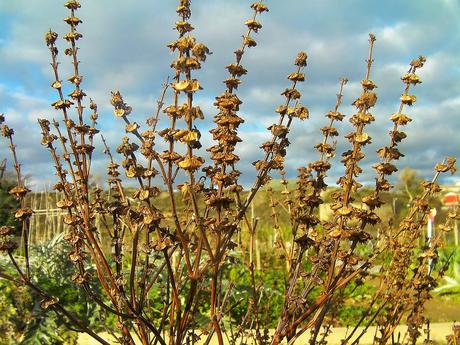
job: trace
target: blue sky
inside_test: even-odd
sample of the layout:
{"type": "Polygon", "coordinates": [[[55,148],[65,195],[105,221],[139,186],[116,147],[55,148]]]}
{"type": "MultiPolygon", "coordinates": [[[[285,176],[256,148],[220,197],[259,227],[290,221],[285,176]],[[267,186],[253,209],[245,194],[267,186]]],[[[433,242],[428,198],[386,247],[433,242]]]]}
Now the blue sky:
{"type": "MultiPolygon", "coordinates": [[[[399,78],[407,69],[410,60],[424,54],[428,61],[419,74],[423,82],[415,91],[418,102],[406,112],[415,120],[407,127],[408,138],[400,147],[407,157],[400,160],[399,167],[410,166],[418,170],[421,176],[429,177],[435,162],[447,155],[460,156],[460,138],[457,134],[460,127],[460,2],[456,0],[380,1],[358,0],[310,0],[266,1],[271,11],[260,19],[264,27],[256,37],[258,46],[249,50],[242,63],[249,71],[237,93],[244,102],[240,112],[246,121],[241,128],[241,135],[245,142],[237,149],[242,158],[240,169],[244,172],[242,180],[247,185],[255,174],[251,162],[262,156],[258,147],[268,136],[267,127],[277,119],[273,110],[284,100],[280,94],[288,84],[286,77],[292,70],[292,62],[297,52],[303,50],[309,54],[309,64],[306,71],[307,80],[301,87],[303,102],[310,110],[311,120],[295,124],[291,134],[291,145],[287,159],[288,177],[294,177],[299,166],[316,159],[317,155],[313,147],[320,139],[319,130],[325,123],[324,113],[334,106],[339,77],[346,76],[350,81],[345,90],[343,113],[351,116],[354,110],[350,105],[359,94],[359,82],[364,76],[368,33],[373,32],[377,37],[372,78],[378,86],[378,103],[373,112],[378,120],[368,129],[374,143],[367,147],[368,156],[364,162],[366,167],[378,162],[374,150],[388,142],[389,118],[397,109],[402,88],[399,78]]],[[[143,0],[116,1],[112,0],[83,1],[78,16],[83,20],[80,58],[85,92],[99,104],[101,116],[99,126],[114,148],[124,134],[124,126],[115,120],[109,102],[110,91],[119,89],[133,108],[133,119],[140,123],[153,112],[164,81],[172,72],[169,66],[173,57],[165,46],[177,36],[172,28],[176,19],[175,1],[143,0]]],[[[44,32],[51,28],[63,36],[67,29],[62,20],[67,14],[62,0],[0,0],[0,113],[4,113],[16,132],[19,156],[36,189],[53,180],[48,152],[41,146],[36,118],[41,117],[57,117],[50,105],[56,96],[49,86],[52,76],[48,51],[44,42],[44,32]]],[[[192,2],[194,33],[198,40],[206,44],[213,52],[197,75],[205,89],[197,96],[197,102],[205,112],[206,120],[202,123],[203,147],[210,145],[210,137],[206,134],[216,110],[212,105],[214,97],[223,91],[222,80],[226,78],[225,66],[233,61],[233,51],[240,46],[241,35],[245,32],[244,21],[251,16],[250,0],[196,0],[192,2]]],[[[96,153],[93,172],[104,178],[106,161],[100,150],[96,153]]],[[[331,173],[331,183],[343,172],[343,168],[336,158],[336,166],[331,173]]],[[[69,61],[61,54],[62,74],[69,75],[69,61]]],[[[374,172],[370,169],[360,178],[364,182],[373,180],[374,172]]],[[[343,135],[351,130],[347,121],[337,127],[343,135]]],[[[349,148],[347,142],[341,139],[338,144],[339,153],[349,148]]],[[[0,145],[0,158],[9,156],[5,143],[0,145]]]]}

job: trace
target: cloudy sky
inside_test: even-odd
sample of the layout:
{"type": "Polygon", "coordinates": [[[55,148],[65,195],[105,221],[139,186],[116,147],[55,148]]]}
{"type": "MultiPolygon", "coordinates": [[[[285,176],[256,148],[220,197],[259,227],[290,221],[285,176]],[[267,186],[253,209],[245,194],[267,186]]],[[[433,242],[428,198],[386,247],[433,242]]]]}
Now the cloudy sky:
{"type": "MultiPolygon", "coordinates": [[[[400,167],[410,166],[418,170],[421,176],[429,177],[434,163],[447,155],[460,155],[460,109],[460,2],[456,0],[394,0],[380,1],[358,0],[293,0],[266,1],[271,11],[261,17],[263,28],[256,37],[259,46],[249,49],[242,63],[249,72],[237,92],[244,103],[240,112],[246,121],[240,129],[244,143],[239,146],[244,183],[249,184],[255,173],[250,163],[262,156],[258,146],[269,136],[265,128],[276,120],[275,108],[283,102],[282,92],[289,84],[285,78],[293,69],[292,62],[299,50],[306,51],[310,57],[306,72],[307,80],[301,87],[303,103],[310,108],[311,120],[302,123],[296,122],[291,133],[291,145],[287,159],[289,177],[295,177],[297,167],[316,159],[317,154],[313,147],[320,139],[319,130],[325,123],[324,113],[334,106],[339,77],[346,76],[350,81],[345,90],[343,113],[353,115],[352,102],[360,93],[359,81],[364,77],[368,33],[373,32],[377,38],[375,49],[375,67],[371,77],[378,86],[378,103],[373,112],[378,120],[368,129],[374,143],[367,147],[368,156],[364,164],[369,166],[376,162],[375,149],[388,143],[387,133],[391,126],[389,118],[397,109],[403,86],[399,78],[408,68],[409,62],[420,55],[427,56],[427,63],[419,74],[423,82],[415,91],[418,101],[406,113],[415,119],[407,128],[408,139],[400,146],[406,157],[399,162],[400,167]]],[[[154,111],[162,83],[172,72],[169,66],[173,57],[166,46],[178,33],[172,29],[176,18],[174,0],[83,0],[78,16],[83,20],[80,30],[85,37],[79,42],[82,73],[85,77],[83,89],[99,104],[101,116],[99,126],[113,147],[124,134],[124,126],[115,120],[109,102],[110,90],[120,90],[134,110],[132,115],[139,124],[154,111]]],[[[37,117],[58,117],[49,106],[57,97],[49,86],[52,78],[48,51],[44,42],[44,32],[51,28],[63,36],[67,29],[62,20],[67,15],[63,0],[0,0],[0,113],[5,113],[9,124],[15,128],[19,156],[36,189],[53,180],[49,155],[40,145],[37,117]]],[[[212,105],[214,97],[223,91],[222,80],[226,78],[225,66],[234,60],[232,52],[240,46],[241,36],[245,31],[244,21],[251,16],[250,0],[194,0],[192,21],[197,39],[207,45],[213,52],[197,75],[204,89],[195,99],[205,112],[206,119],[201,125],[204,147],[212,141],[207,133],[216,110],[212,105]]],[[[94,173],[104,177],[106,161],[99,148],[94,161],[94,173]]],[[[343,168],[337,160],[336,168],[331,172],[331,183],[343,172],[343,168]]],[[[69,61],[61,54],[62,74],[69,75],[69,61]]],[[[350,132],[350,125],[347,121],[338,127],[341,134],[350,132]]],[[[9,157],[4,141],[0,146],[0,158],[9,157]]],[[[370,169],[362,177],[362,181],[372,181],[374,174],[370,169]]],[[[348,149],[346,141],[338,141],[338,152],[348,149]]]]}

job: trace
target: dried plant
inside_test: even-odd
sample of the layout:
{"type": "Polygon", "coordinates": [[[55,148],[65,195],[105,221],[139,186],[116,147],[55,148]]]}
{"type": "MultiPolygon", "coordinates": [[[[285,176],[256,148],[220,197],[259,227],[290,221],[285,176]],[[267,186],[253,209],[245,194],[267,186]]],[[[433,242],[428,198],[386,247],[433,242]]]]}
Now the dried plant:
{"type": "Polygon", "coordinates": [[[452,334],[447,336],[446,337],[447,341],[447,345],[454,345],[460,343],[460,328],[458,325],[454,325],[452,329],[452,334]]]}
{"type": "MultiPolygon", "coordinates": [[[[307,54],[301,51],[295,59],[293,72],[288,75],[289,85],[282,93],[286,101],[274,110],[278,115],[276,122],[268,128],[272,138],[261,145],[263,157],[253,163],[257,173],[251,188],[246,191],[240,183],[236,147],[241,140],[237,131],[244,120],[239,114],[241,102],[236,91],[247,71],[241,63],[248,49],[256,46],[255,34],[263,27],[258,18],[269,9],[263,2],[252,3],[253,16],[245,22],[247,30],[235,55],[235,61],[226,67],[225,91],[215,98],[214,128],[210,131],[214,141],[207,160],[201,149],[199,123],[205,115],[194,102],[195,94],[201,90],[200,82],[194,76],[212,52],[192,35],[191,0],[180,0],[176,11],[179,17],[175,25],[179,37],[167,46],[176,55],[171,65],[174,75],[165,84],[155,113],[143,126],[134,121],[131,108],[118,90],[110,93],[115,116],[124,122],[126,133],[113,156],[109,143],[102,137],[108,161],[108,190],[90,188],[91,163],[97,134],[98,106],[89,99],[89,111],[85,110],[86,98],[79,66],[77,42],[83,37],[78,28],[81,21],[76,14],[81,5],[75,0],[65,3],[70,15],[64,19],[70,30],[63,38],[69,44],[64,52],[73,66],[72,76],[60,76],[56,33],[51,30],[44,35],[50,52],[54,79],[51,85],[58,95],[53,107],[61,112],[60,120],[39,119],[43,144],[50,152],[58,179],[54,187],[61,197],[56,206],[64,211],[63,220],[67,227],[65,238],[73,249],[68,253],[76,272],[70,279],[107,313],[116,316],[118,329],[114,333],[119,343],[133,345],[138,338],[143,345],[195,343],[200,339],[208,344],[213,336],[223,345],[225,335],[232,344],[248,341],[258,344],[294,343],[305,331],[310,331],[310,344],[325,344],[338,311],[344,303],[343,291],[351,282],[361,285],[378,259],[389,257],[379,272],[380,284],[365,313],[342,344],[350,343],[359,326],[377,323],[379,330],[373,343],[386,344],[392,341],[396,327],[406,318],[409,328],[407,344],[415,344],[426,321],[423,315],[423,307],[444,268],[435,273],[432,268],[442,241],[440,233],[428,243],[421,232],[429,209],[429,198],[441,190],[436,182],[440,173],[455,172],[455,159],[449,158],[435,167],[436,173],[432,180],[424,183],[425,193],[414,199],[407,217],[397,226],[389,227],[381,223],[376,211],[384,203],[380,195],[392,188],[388,177],[398,170],[394,163],[403,155],[397,146],[407,135],[400,129],[412,120],[402,112],[417,101],[411,89],[421,82],[416,72],[426,63],[424,56],[413,60],[407,73],[401,78],[404,85],[399,108],[390,118],[393,123],[388,145],[378,150],[380,162],[374,165],[376,183],[371,193],[357,200],[362,185],[358,179],[363,170],[360,165],[371,138],[365,129],[375,120],[371,110],[377,102],[376,85],[371,79],[375,35],[369,34],[369,48],[361,95],[353,102],[357,112],[349,118],[354,131],[344,136],[350,143],[350,149],[341,154],[346,173],[336,181],[339,189],[333,193],[332,218],[320,221],[317,213],[327,186],[325,181],[336,152],[337,122],[345,118],[340,109],[347,79],[341,78],[335,106],[326,114],[327,124],[321,129],[322,141],[314,147],[320,152],[318,160],[299,168],[296,190],[289,189],[284,164],[289,145],[289,133],[296,120],[307,120],[310,112],[300,101],[299,83],[305,81],[307,54]],[[274,334],[269,333],[263,314],[270,306],[261,302],[263,292],[254,270],[254,244],[258,228],[257,219],[246,214],[257,193],[270,182],[271,173],[280,172],[282,187],[279,197],[271,188],[266,189],[272,214],[272,224],[287,264],[286,287],[283,306],[274,334]],[[239,250],[234,237],[244,231],[248,231],[250,257],[248,268],[251,279],[250,303],[241,323],[236,325],[232,319],[232,297],[239,282],[225,283],[223,275],[239,250]],[[284,242],[279,219],[280,212],[286,212],[290,220],[289,246],[284,242]],[[209,325],[201,328],[197,322],[198,311],[206,306],[209,311],[209,325]],[[71,83],[73,90],[66,96],[63,91],[63,77],[71,83]],[[94,281],[99,284],[106,297],[100,298],[92,289],[94,281]],[[157,128],[163,112],[169,121],[168,128],[157,128]],[[370,254],[358,254],[360,244],[372,248],[370,254]],[[418,238],[424,242],[422,254],[415,252],[418,238]],[[156,140],[162,138],[167,149],[160,153],[156,140]],[[167,206],[162,205],[161,192],[167,193],[167,206]],[[153,301],[161,301],[161,310],[152,308],[153,301]],[[134,191],[126,187],[129,180],[137,185],[134,191]],[[103,242],[103,233],[110,237],[110,246],[103,242]],[[166,103],[169,88],[173,99],[166,103]],[[377,228],[379,237],[372,235],[377,228]],[[152,291],[161,291],[160,297],[152,291]]],[[[50,295],[31,279],[28,237],[33,211],[25,205],[25,197],[30,191],[25,185],[13,140],[15,132],[3,123],[2,134],[9,142],[17,175],[17,186],[10,191],[22,205],[14,214],[22,229],[22,234],[15,237],[14,227],[1,227],[0,250],[8,255],[17,272],[17,277],[0,272],[0,277],[31,289],[43,298],[41,307],[62,315],[78,332],[85,332],[102,344],[110,344],[65,308],[56,296],[50,295]]],[[[455,209],[441,229],[449,232],[452,221],[459,218],[455,209]]],[[[351,343],[357,344],[363,333],[351,343]]]]}

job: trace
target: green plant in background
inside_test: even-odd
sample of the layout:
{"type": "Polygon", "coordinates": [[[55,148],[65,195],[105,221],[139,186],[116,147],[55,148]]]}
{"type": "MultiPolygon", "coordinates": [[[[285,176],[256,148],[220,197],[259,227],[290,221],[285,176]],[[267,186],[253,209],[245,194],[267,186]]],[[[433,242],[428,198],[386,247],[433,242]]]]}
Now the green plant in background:
{"type": "Polygon", "coordinates": [[[443,278],[446,282],[446,284],[440,286],[433,291],[439,293],[443,294],[460,293],[460,263],[456,262],[453,265],[453,271],[454,275],[452,276],[444,276],[443,278]]]}
{"type": "MultiPolygon", "coordinates": [[[[42,298],[22,287],[17,287],[10,282],[1,279],[0,284],[1,295],[0,293],[0,344],[45,345],[76,344],[78,334],[67,324],[63,318],[44,308],[42,298]]],[[[90,301],[85,293],[66,278],[73,274],[71,262],[67,254],[69,245],[63,239],[63,235],[58,235],[46,244],[31,247],[33,279],[69,306],[69,311],[102,332],[113,325],[113,318],[101,322],[99,306],[90,301]]],[[[4,270],[8,267],[7,258],[3,255],[0,259],[0,267],[4,270]]],[[[93,291],[98,293],[97,286],[93,286],[93,291]]]]}
{"type": "MultiPolygon", "coordinates": [[[[282,309],[284,301],[284,293],[286,285],[286,276],[283,267],[279,268],[273,268],[262,271],[255,271],[255,280],[258,282],[256,288],[260,299],[267,302],[260,304],[268,307],[259,309],[260,319],[266,321],[269,327],[275,327],[278,316],[282,309]]],[[[251,275],[248,268],[248,267],[239,261],[227,266],[224,271],[223,284],[230,287],[231,282],[238,282],[238,288],[233,297],[232,303],[228,303],[235,306],[232,310],[231,317],[235,320],[235,324],[241,324],[250,309],[251,300],[243,297],[251,296],[252,290],[251,275]]]]}
{"type": "Polygon", "coordinates": [[[0,180],[0,224],[4,225],[13,226],[17,224],[14,220],[14,216],[11,211],[17,209],[19,205],[18,201],[11,195],[7,192],[15,186],[15,182],[11,179],[5,178],[0,180]]]}
{"type": "Polygon", "coordinates": [[[443,278],[444,284],[437,287],[434,292],[441,295],[457,295],[460,299],[460,248],[454,248],[453,251],[448,249],[444,250],[440,255],[440,264],[445,265],[446,263],[449,265],[446,274],[443,278]]]}
{"type": "MultiPolygon", "coordinates": [[[[0,345],[6,345],[15,343],[19,343],[20,337],[31,318],[31,313],[28,306],[32,301],[32,298],[27,289],[17,287],[5,280],[1,280],[0,283],[0,345]]],[[[2,266],[5,261],[0,258],[2,266]]]]}
{"type": "Polygon", "coordinates": [[[368,282],[364,283],[357,284],[356,282],[353,282],[343,290],[343,297],[344,305],[339,311],[337,319],[340,325],[340,326],[344,326],[355,325],[360,319],[365,314],[371,300],[377,289],[368,282]]]}

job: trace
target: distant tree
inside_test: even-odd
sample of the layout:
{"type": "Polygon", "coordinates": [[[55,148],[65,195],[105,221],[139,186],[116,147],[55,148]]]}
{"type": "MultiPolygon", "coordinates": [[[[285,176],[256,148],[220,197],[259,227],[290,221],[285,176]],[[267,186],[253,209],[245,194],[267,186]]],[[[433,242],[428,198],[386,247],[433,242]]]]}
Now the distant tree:
{"type": "Polygon", "coordinates": [[[409,167],[404,167],[406,168],[402,169],[399,175],[399,180],[397,186],[398,189],[407,195],[408,199],[408,203],[411,203],[413,201],[414,195],[418,195],[423,189],[421,185],[422,180],[418,175],[417,171],[409,167]]]}

